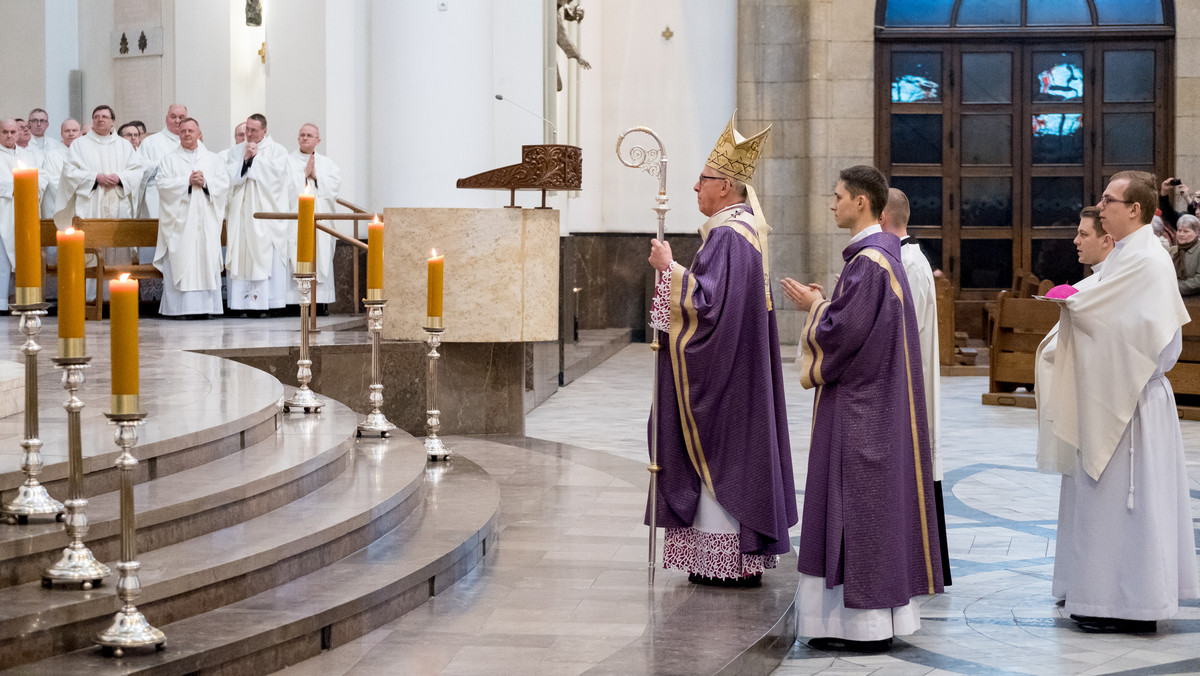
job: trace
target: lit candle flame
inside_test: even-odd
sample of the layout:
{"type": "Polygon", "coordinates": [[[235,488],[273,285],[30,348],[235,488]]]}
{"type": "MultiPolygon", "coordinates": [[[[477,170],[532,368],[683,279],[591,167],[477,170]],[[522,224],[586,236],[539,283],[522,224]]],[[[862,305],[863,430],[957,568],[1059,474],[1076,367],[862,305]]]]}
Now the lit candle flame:
{"type": "Polygon", "coordinates": [[[303,195],[306,196],[312,196],[313,194],[312,189],[312,185],[308,183],[305,184],[305,189],[303,195]]]}
{"type": "Polygon", "coordinates": [[[16,164],[15,169],[22,170],[28,169],[28,167],[19,159],[18,159],[16,164]]]}
{"type": "Polygon", "coordinates": [[[119,277],[119,281],[128,281],[130,277],[130,273],[126,272],[127,273],[121,273],[119,277]]]}
{"type": "Polygon", "coordinates": [[[66,234],[70,235],[75,233],[75,228],[74,230],[73,226],[68,226],[68,227],[64,232],[64,234],[66,234]]]}
{"type": "Polygon", "coordinates": [[[431,249],[431,258],[436,258],[437,256],[436,250],[435,249],[431,249]]]}
{"type": "Polygon", "coordinates": [[[381,223],[380,218],[378,213],[377,212],[374,216],[372,223],[377,224],[381,223]]]}

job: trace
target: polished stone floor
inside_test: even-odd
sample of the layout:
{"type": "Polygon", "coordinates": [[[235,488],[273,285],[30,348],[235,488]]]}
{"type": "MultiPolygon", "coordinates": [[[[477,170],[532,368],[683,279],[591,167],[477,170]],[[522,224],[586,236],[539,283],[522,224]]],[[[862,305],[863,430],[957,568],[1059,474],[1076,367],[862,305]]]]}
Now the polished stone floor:
{"type": "MultiPolygon", "coordinates": [[[[1189,600],[1175,619],[1160,623],[1159,634],[1149,637],[1087,635],[1078,632],[1050,597],[1059,477],[1035,471],[1036,412],[1028,409],[982,406],[980,397],[988,385],[985,377],[943,378],[943,435],[946,505],[954,583],[946,592],[922,604],[922,630],[899,641],[889,654],[870,656],[833,656],[797,643],[776,673],[783,676],[803,674],[1093,674],[1127,672],[1142,674],[1200,673],[1200,602],[1189,600]]],[[[650,392],[651,356],[647,346],[632,346],[556,394],[528,416],[528,436],[568,442],[639,460],[645,459],[645,424],[650,392]]],[[[797,487],[804,487],[812,395],[800,388],[796,364],[785,364],[786,391],[797,487]]],[[[1200,422],[1182,422],[1193,505],[1200,543],[1200,422]]]]}

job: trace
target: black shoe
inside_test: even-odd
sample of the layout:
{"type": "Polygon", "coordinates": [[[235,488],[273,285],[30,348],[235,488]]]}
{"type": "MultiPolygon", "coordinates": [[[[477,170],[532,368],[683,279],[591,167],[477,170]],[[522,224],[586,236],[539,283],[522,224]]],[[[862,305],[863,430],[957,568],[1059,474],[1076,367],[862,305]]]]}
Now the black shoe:
{"type": "Polygon", "coordinates": [[[1117,618],[1090,618],[1083,620],[1077,620],[1080,631],[1085,633],[1108,634],[1118,633],[1131,634],[1153,634],[1157,631],[1156,621],[1142,621],[1117,618]]]}
{"type": "Polygon", "coordinates": [[[891,647],[892,638],[869,641],[859,641],[830,637],[811,638],[808,642],[809,647],[817,650],[846,652],[869,653],[878,653],[885,652],[891,647]]]}
{"type": "Polygon", "coordinates": [[[696,573],[689,574],[689,582],[702,585],[730,588],[744,588],[757,587],[761,586],[762,574],[760,573],[751,576],[747,576],[739,578],[718,578],[701,575],[696,573]]]}

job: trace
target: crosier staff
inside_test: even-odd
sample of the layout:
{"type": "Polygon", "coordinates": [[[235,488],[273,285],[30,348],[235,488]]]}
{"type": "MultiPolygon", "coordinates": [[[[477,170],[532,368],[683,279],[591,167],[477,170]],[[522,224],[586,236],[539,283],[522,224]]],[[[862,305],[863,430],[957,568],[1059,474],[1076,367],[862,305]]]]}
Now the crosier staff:
{"type": "MultiPolygon", "coordinates": [[[[653,130],[641,126],[628,129],[617,138],[616,152],[622,164],[630,168],[639,169],[658,179],[658,190],[653,209],[657,215],[657,240],[664,241],[665,215],[669,209],[666,188],[667,159],[663,142],[653,130]],[[633,145],[623,154],[622,147],[627,136],[634,133],[642,133],[651,137],[658,147],[650,149],[640,145],[633,145]]],[[[657,463],[658,438],[658,364],[656,358],[653,368],[653,390],[650,420],[650,463],[648,467],[650,474],[649,494],[650,514],[648,581],[653,586],[656,568],[657,474],[660,468],[657,463]]],[[[660,347],[658,329],[652,327],[651,349],[656,354],[660,347]]]]}

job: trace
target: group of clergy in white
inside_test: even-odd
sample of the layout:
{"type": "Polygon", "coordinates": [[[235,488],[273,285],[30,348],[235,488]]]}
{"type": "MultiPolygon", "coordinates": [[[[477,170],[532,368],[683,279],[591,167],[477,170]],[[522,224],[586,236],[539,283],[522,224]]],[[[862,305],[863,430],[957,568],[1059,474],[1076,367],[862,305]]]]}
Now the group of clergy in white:
{"type": "MultiPolygon", "coordinates": [[[[138,148],[114,131],[115,113],[105,104],[93,110],[90,131],[79,136],[79,124],[72,120],[63,123],[63,144],[43,135],[49,120],[44,111],[35,108],[26,126],[11,120],[0,121],[0,238],[4,244],[0,266],[0,310],[6,309],[15,246],[12,195],[12,169],[21,165],[38,167],[42,218],[53,218],[60,230],[70,226],[73,218],[158,218],[160,227],[152,261],[164,276],[161,315],[199,317],[223,313],[221,273],[226,271],[229,310],[257,315],[300,302],[293,276],[296,252],[295,221],[253,218],[255,212],[295,212],[299,195],[307,190],[316,195],[316,211],[333,212],[340,184],[340,170],[334,162],[315,150],[321,139],[316,124],[301,126],[297,151],[290,153],[268,135],[266,117],[256,113],[235,130],[237,144],[218,154],[206,149],[199,124],[182,105],[169,106],[163,130],[142,138],[138,148]],[[22,129],[32,132],[26,148],[20,144],[22,129]],[[221,229],[226,219],[226,250],[222,256],[221,229]]],[[[317,232],[315,303],[334,302],[333,264],[334,242],[329,234],[317,232]]],[[[129,251],[111,250],[105,257],[118,263],[130,255],[129,251]]]]}

